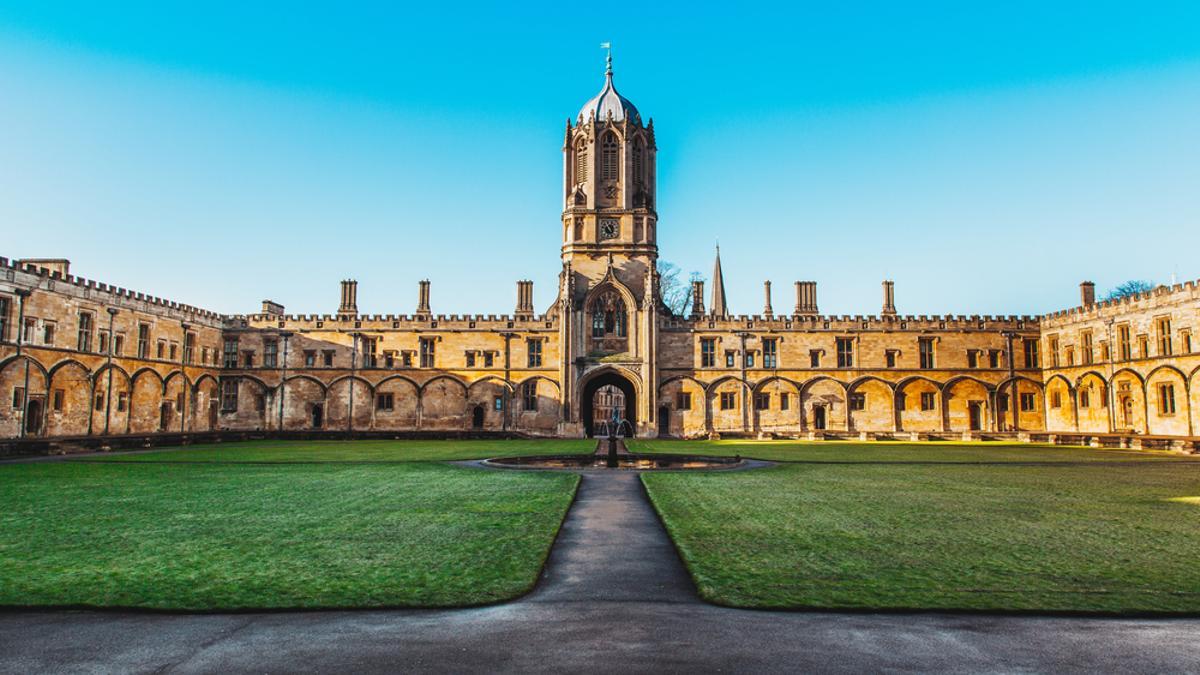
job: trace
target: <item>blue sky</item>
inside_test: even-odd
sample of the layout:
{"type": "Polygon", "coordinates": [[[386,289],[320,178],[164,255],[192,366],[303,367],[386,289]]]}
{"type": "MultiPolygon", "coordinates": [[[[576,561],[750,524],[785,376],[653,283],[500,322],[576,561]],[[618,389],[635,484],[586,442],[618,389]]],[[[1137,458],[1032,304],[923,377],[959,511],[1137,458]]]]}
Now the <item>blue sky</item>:
{"type": "Polygon", "coordinates": [[[538,308],[550,304],[559,267],[561,143],[564,122],[602,85],[603,41],[613,41],[617,88],[655,121],[659,148],[660,253],[684,269],[711,273],[713,243],[720,239],[730,307],[740,314],[760,311],[762,280],[774,281],[776,310],[792,306],[792,280],[817,279],[822,311],[849,314],[878,312],[880,279],[894,277],[901,313],[1039,313],[1076,303],[1078,281],[1090,277],[1102,290],[1130,278],[1200,278],[1200,5],[1193,3],[790,3],[731,12],[732,4],[664,3],[603,12],[556,3],[319,5],[300,3],[8,3],[0,14],[0,255],[69,257],[77,274],[225,312],[252,312],[268,296],[298,313],[334,311],[340,278],[357,277],[361,312],[411,312],[419,279],[431,278],[436,312],[511,312],[517,279],[533,278],[538,308]]]}

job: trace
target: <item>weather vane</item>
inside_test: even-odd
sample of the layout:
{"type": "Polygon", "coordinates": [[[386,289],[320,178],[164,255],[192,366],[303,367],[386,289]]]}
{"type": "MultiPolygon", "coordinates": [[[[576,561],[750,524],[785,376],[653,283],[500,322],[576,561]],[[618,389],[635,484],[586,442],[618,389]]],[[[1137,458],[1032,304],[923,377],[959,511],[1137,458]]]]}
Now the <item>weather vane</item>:
{"type": "Polygon", "coordinates": [[[611,42],[600,42],[600,48],[607,50],[607,56],[606,61],[607,67],[607,71],[611,73],[612,67],[612,51],[611,42]]]}

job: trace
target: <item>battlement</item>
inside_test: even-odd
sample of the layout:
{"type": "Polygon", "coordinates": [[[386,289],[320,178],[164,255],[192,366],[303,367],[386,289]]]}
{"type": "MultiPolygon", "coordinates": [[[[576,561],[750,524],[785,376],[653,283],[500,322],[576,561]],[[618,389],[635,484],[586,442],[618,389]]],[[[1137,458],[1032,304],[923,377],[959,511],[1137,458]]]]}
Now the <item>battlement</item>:
{"type": "Polygon", "coordinates": [[[469,315],[383,314],[361,315],[299,314],[280,315],[258,313],[246,315],[235,315],[224,318],[228,328],[284,328],[296,330],[338,330],[347,329],[380,330],[471,330],[522,329],[539,330],[554,329],[557,325],[556,318],[549,315],[469,315]]]}
{"type": "Polygon", "coordinates": [[[1100,301],[1090,305],[1077,306],[1044,314],[1040,319],[1058,324],[1099,318],[1135,310],[1139,306],[1187,299],[1192,296],[1200,295],[1200,280],[1190,280],[1172,285],[1161,285],[1147,291],[1130,295],[1119,299],[1100,301]]]}
{"type": "Polygon", "coordinates": [[[80,277],[39,266],[33,263],[22,264],[21,261],[0,257],[0,270],[4,270],[8,280],[13,281],[17,272],[39,278],[39,285],[45,284],[44,289],[53,292],[57,283],[65,283],[81,290],[88,299],[98,299],[95,294],[109,295],[112,301],[121,300],[140,302],[151,306],[182,313],[200,319],[215,321],[222,321],[226,318],[219,313],[186,304],[173,301],[80,277]]]}
{"type": "Polygon", "coordinates": [[[750,330],[757,329],[780,330],[826,330],[838,332],[848,332],[866,330],[894,331],[959,330],[1035,330],[1039,327],[1040,317],[1025,315],[778,315],[771,316],[754,315],[739,315],[727,317],[717,317],[705,316],[697,318],[673,317],[666,322],[667,327],[697,330],[750,330]]]}

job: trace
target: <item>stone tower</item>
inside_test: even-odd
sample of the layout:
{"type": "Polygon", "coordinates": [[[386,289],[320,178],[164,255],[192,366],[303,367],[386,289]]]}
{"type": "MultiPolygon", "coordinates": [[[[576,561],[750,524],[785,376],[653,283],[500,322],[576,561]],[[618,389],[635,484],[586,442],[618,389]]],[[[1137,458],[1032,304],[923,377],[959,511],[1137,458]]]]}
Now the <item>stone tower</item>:
{"type": "Polygon", "coordinates": [[[565,351],[561,373],[563,384],[563,419],[590,430],[590,399],[599,381],[623,389],[628,407],[626,418],[640,431],[653,421],[654,383],[653,365],[657,323],[656,148],[652,121],[644,122],[637,108],[614,88],[611,53],[600,92],[585,103],[573,120],[567,120],[563,147],[562,278],[559,302],[564,318],[560,337],[565,351]]]}

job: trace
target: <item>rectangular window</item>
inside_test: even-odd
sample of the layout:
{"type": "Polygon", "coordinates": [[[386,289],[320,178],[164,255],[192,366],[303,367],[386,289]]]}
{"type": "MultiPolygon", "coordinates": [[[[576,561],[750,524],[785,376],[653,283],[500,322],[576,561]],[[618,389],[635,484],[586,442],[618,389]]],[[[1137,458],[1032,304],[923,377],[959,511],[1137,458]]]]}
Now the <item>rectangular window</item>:
{"type": "Polygon", "coordinates": [[[538,407],[537,385],[536,381],[530,381],[522,385],[523,410],[527,411],[536,411],[538,407]]]}
{"type": "MultiPolygon", "coordinates": [[[[413,351],[403,351],[402,354],[402,363],[403,367],[411,368],[413,363],[413,351]]],[[[487,359],[485,359],[485,365],[490,365],[487,359]]]]}
{"type": "Polygon", "coordinates": [[[967,350],[967,362],[968,368],[976,368],[978,365],[978,350],[967,350]]]}
{"type": "Polygon", "coordinates": [[[907,395],[903,392],[897,393],[895,398],[896,404],[896,409],[901,411],[907,409],[907,395]]]}
{"type": "Polygon", "coordinates": [[[43,344],[49,346],[53,346],[55,342],[56,330],[56,324],[48,321],[43,323],[43,344]]]}
{"type": "Polygon", "coordinates": [[[425,368],[431,368],[435,367],[435,343],[434,338],[421,338],[419,343],[420,355],[420,367],[425,368]]]}
{"type": "Polygon", "coordinates": [[[394,407],[394,393],[381,393],[377,395],[376,404],[376,409],[383,411],[391,411],[394,407]]]}
{"type": "Polygon", "coordinates": [[[918,348],[919,346],[919,367],[922,369],[932,369],[935,367],[934,350],[934,338],[930,337],[919,338],[918,348]]]}
{"type": "Polygon", "coordinates": [[[1026,369],[1040,368],[1039,353],[1039,343],[1037,339],[1031,338],[1027,338],[1023,340],[1024,361],[1024,365],[1026,369]]]}
{"type": "Polygon", "coordinates": [[[894,350],[887,350],[885,353],[885,364],[887,368],[896,368],[897,352],[894,350]]]}
{"type": "Polygon", "coordinates": [[[1190,331],[1181,331],[1181,336],[1183,348],[1184,353],[1190,354],[1192,351],[1192,337],[1190,331]]]}
{"type": "Polygon", "coordinates": [[[1158,388],[1159,390],[1159,415],[1173,415],[1176,411],[1174,388],[1173,384],[1160,384],[1158,388]]]}
{"type": "Polygon", "coordinates": [[[165,358],[166,348],[166,340],[158,340],[156,346],[156,358],[161,360],[165,358]]]}
{"type": "Polygon", "coordinates": [[[1089,365],[1093,363],[1094,354],[1093,333],[1090,331],[1085,331],[1081,333],[1081,361],[1083,365],[1089,365]]]}
{"type": "Polygon", "coordinates": [[[37,325],[37,319],[33,317],[25,317],[25,325],[22,338],[23,344],[32,344],[34,341],[34,337],[36,333],[37,325]]]}
{"type": "Polygon", "coordinates": [[[377,365],[377,357],[376,353],[377,347],[377,338],[363,337],[361,341],[362,360],[361,365],[362,368],[375,368],[377,365]]]}
{"type": "Polygon", "coordinates": [[[1106,341],[1100,341],[1101,359],[1104,361],[1109,361],[1111,357],[1109,343],[1106,341]]]}
{"type": "Polygon", "coordinates": [[[491,352],[484,352],[484,367],[491,368],[494,364],[494,357],[495,355],[491,352]]]}
{"type": "Polygon", "coordinates": [[[242,354],[243,358],[243,368],[254,368],[254,358],[255,354],[253,350],[244,350],[242,354]]]}
{"type": "Polygon", "coordinates": [[[765,339],[762,341],[763,361],[763,368],[773,369],[778,367],[777,356],[777,339],[765,339]]]}
{"type": "Polygon", "coordinates": [[[784,411],[789,410],[790,404],[790,398],[788,392],[782,392],[779,394],[780,404],[780,410],[784,411]]]}
{"type": "Polygon", "coordinates": [[[97,331],[98,343],[98,353],[103,354],[109,354],[109,333],[105,330],[97,331]]]}
{"type": "Polygon", "coordinates": [[[316,354],[315,350],[304,350],[304,364],[306,368],[311,368],[316,366],[316,354]]]}
{"type": "Polygon", "coordinates": [[[195,348],[195,333],[189,331],[184,333],[183,350],[183,364],[192,364],[194,360],[195,348]]]}
{"type": "Polygon", "coordinates": [[[1000,359],[1000,352],[997,350],[989,350],[988,354],[988,358],[989,368],[995,369],[999,367],[1000,359]]]}
{"type": "Polygon", "coordinates": [[[725,351],[725,365],[727,368],[731,368],[735,367],[735,359],[736,359],[734,351],[725,351]]]}
{"type": "Polygon", "coordinates": [[[691,394],[687,392],[678,392],[676,400],[676,410],[691,410],[691,394]]]}
{"type": "Polygon", "coordinates": [[[11,299],[6,296],[0,296],[0,341],[6,340],[8,336],[7,332],[9,324],[9,319],[11,308],[11,299]]]}
{"type": "Polygon", "coordinates": [[[177,343],[171,342],[169,345],[169,360],[173,361],[176,359],[177,351],[177,343]]]}
{"type": "Polygon", "coordinates": [[[117,356],[122,356],[124,347],[124,334],[118,334],[113,337],[113,353],[117,356]]]}
{"type": "Polygon", "coordinates": [[[388,350],[384,352],[384,360],[385,368],[390,369],[394,368],[395,364],[395,350],[388,350]]]}
{"type": "Polygon", "coordinates": [[[123,412],[126,410],[128,403],[128,392],[119,392],[117,396],[117,412],[123,412]]]}
{"type": "Polygon", "coordinates": [[[531,339],[527,341],[528,368],[538,368],[542,366],[542,340],[531,339]]]}
{"type": "Polygon", "coordinates": [[[745,355],[745,368],[755,368],[755,356],[754,352],[747,351],[745,355]]]}
{"type": "Polygon", "coordinates": [[[88,312],[80,312],[78,316],[78,327],[77,350],[81,352],[90,352],[92,344],[92,333],[93,315],[88,312]]]}
{"type": "Polygon", "coordinates": [[[1020,393],[1019,398],[1020,408],[1022,412],[1032,412],[1036,411],[1036,398],[1034,393],[1020,393]]]}
{"type": "Polygon", "coordinates": [[[12,399],[12,408],[17,409],[21,409],[24,404],[25,389],[22,387],[14,387],[12,399]]]}
{"type": "Polygon", "coordinates": [[[1050,397],[1050,407],[1053,409],[1057,409],[1061,407],[1061,391],[1052,391],[1050,397]]]}
{"type": "MultiPolygon", "coordinates": [[[[271,339],[265,339],[263,344],[264,350],[264,354],[263,363],[264,367],[273,368],[277,367],[278,353],[278,344],[277,340],[271,339]]],[[[185,348],[185,355],[187,353],[185,348]]]]}
{"type": "Polygon", "coordinates": [[[863,393],[850,394],[848,401],[848,406],[851,411],[863,411],[866,407],[866,395],[863,393]]]}
{"type": "Polygon", "coordinates": [[[64,406],[65,393],[63,389],[55,389],[53,393],[52,405],[55,412],[63,412],[64,406]]]}
{"type": "Polygon", "coordinates": [[[144,323],[140,323],[138,327],[138,339],[137,354],[138,358],[143,359],[149,358],[150,326],[144,323]]]}
{"type": "Polygon", "coordinates": [[[840,368],[852,368],[854,363],[853,352],[853,338],[837,338],[836,344],[837,358],[837,366],[840,368]]]}
{"type": "Polygon", "coordinates": [[[1173,347],[1171,337],[1171,321],[1169,317],[1162,317],[1157,320],[1156,324],[1158,340],[1158,356],[1170,356],[1173,352],[1173,347]]]}
{"type": "Polygon", "coordinates": [[[757,393],[754,397],[754,402],[755,410],[768,410],[770,407],[770,397],[769,393],[757,393]]]}
{"type": "Polygon", "coordinates": [[[1139,350],[1139,354],[1140,358],[1149,358],[1150,355],[1149,350],[1149,342],[1148,337],[1144,335],[1140,335],[1138,338],[1139,350]]]}
{"type": "Polygon", "coordinates": [[[335,350],[323,350],[322,356],[323,358],[323,367],[333,367],[334,363],[335,350]]]}
{"type": "Polygon", "coordinates": [[[1131,338],[1131,330],[1129,325],[1125,324],[1117,327],[1117,334],[1118,356],[1119,360],[1127,361],[1132,359],[1131,338]]]}
{"type": "Polygon", "coordinates": [[[701,344],[701,367],[706,368],[710,368],[715,367],[715,339],[711,338],[702,338],[700,342],[701,344]]]}
{"type": "Polygon", "coordinates": [[[97,392],[95,396],[94,403],[94,410],[98,412],[104,410],[105,398],[105,394],[102,392],[97,392]]]}
{"type": "Polygon", "coordinates": [[[1070,367],[1075,365],[1075,352],[1073,346],[1067,346],[1065,349],[1066,365],[1070,367]]]}
{"type": "Polygon", "coordinates": [[[475,352],[467,351],[465,354],[465,367],[470,368],[475,367],[475,363],[476,357],[475,352]]]}
{"type": "Polygon", "coordinates": [[[731,410],[735,408],[736,404],[736,392],[721,392],[719,395],[719,404],[721,410],[731,410]]]}
{"type": "Polygon", "coordinates": [[[502,411],[504,406],[503,402],[503,398],[500,396],[495,396],[493,400],[494,410],[497,411],[502,411]]]}
{"type": "Polygon", "coordinates": [[[1051,366],[1055,368],[1059,367],[1059,341],[1057,337],[1050,337],[1048,340],[1048,348],[1051,358],[1051,366]]]}
{"type": "Polygon", "coordinates": [[[935,407],[935,394],[932,392],[922,392],[920,395],[920,407],[922,411],[932,411],[935,407]]]}
{"type": "Polygon", "coordinates": [[[235,379],[227,379],[222,382],[222,408],[223,412],[235,412],[238,407],[238,381],[235,379]]]}
{"type": "Polygon", "coordinates": [[[810,368],[819,368],[820,366],[821,350],[810,350],[810,368]]]}
{"type": "Polygon", "coordinates": [[[1084,387],[1079,390],[1079,404],[1081,408],[1086,408],[1090,407],[1090,388],[1084,387]]]}
{"type": "Polygon", "coordinates": [[[1009,396],[1006,394],[1001,394],[997,396],[997,404],[998,412],[1002,414],[1009,410],[1009,396]]]}

